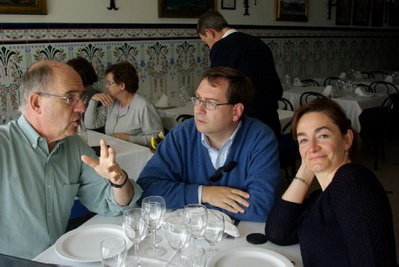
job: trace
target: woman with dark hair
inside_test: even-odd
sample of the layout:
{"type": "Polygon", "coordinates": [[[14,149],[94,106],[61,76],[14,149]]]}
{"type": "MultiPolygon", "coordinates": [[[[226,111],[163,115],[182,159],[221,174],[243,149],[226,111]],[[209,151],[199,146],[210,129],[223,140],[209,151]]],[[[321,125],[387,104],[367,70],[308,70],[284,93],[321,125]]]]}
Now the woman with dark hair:
{"type": "Polygon", "coordinates": [[[142,145],[149,146],[151,137],[160,133],[163,129],[161,120],[157,111],[153,104],[143,96],[137,93],[139,86],[139,81],[137,72],[133,65],[128,62],[122,62],[111,65],[105,72],[107,81],[106,85],[109,92],[101,93],[93,95],[86,110],[84,123],[86,127],[90,129],[105,126],[105,133],[121,139],[142,145]],[[102,106],[97,108],[97,102],[101,102],[102,106]]]}
{"type": "Polygon", "coordinates": [[[372,171],[360,165],[353,163],[353,159],[359,144],[359,138],[340,106],[331,100],[317,99],[307,104],[304,104],[294,112],[292,130],[294,139],[297,140],[302,162],[298,172],[280,200],[276,202],[267,220],[265,231],[268,238],[271,242],[281,245],[291,245],[299,242],[304,266],[397,266],[392,214],[390,203],[383,187],[372,171]],[[321,188],[306,196],[315,177],[321,188]]]}

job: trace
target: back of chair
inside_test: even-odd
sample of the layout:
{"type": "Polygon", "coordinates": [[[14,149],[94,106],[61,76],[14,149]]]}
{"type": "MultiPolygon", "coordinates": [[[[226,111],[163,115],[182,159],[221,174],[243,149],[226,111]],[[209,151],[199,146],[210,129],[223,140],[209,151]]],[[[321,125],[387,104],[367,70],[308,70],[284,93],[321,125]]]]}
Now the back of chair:
{"type": "Polygon", "coordinates": [[[318,86],[316,87],[320,86],[318,82],[316,80],[310,79],[303,79],[302,81],[301,79],[301,83],[306,87],[307,86],[318,86]]]}
{"type": "Polygon", "coordinates": [[[328,99],[327,97],[320,93],[309,91],[302,93],[300,97],[300,105],[302,105],[311,101],[316,98],[321,98],[328,99]]]}
{"type": "Polygon", "coordinates": [[[356,87],[355,88],[359,87],[363,89],[365,89],[363,90],[369,93],[375,93],[375,91],[373,91],[373,90],[369,85],[363,84],[352,84],[356,87]]]}
{"type": "Polygon", "coordinates": [[[339,77],[331,76],[329,77],[327,77],[324,81],[324,86],[331,85],[335,85],[334,83],[342,81],[339,77]]]}
{"type": "Polygon", "coordinates": [[[281,97],[282,98],[278,99],[278,103],[279,109],[283,110],[287,110],[294,111],[293,105],[292,104],[288,99],[281,97]]]}
{"type": "Polygon", "coordinates": [[[385,79],[385,77],[389,74],[384,71],[376,70],[375,71],[371,71],[370,74],[372,78],[385,79]]]}
{"type": "Polygon", "coordinates": [[[176,122],[179,123],[180,123],[186,120],[194,117],[193,115],[187,114],[182,114],[180,115],[176,118],[176,122]]]}
{"type": "Polygon", "coordinates": [[[386,93],[387,95],[397,93],[395,94],[399,94],[399,91],[397,87],[392,83],[384,81],[375,81],[370,84],[370,89],[371,87],[372,91],[377,93],[380,92],[386,93]]]}

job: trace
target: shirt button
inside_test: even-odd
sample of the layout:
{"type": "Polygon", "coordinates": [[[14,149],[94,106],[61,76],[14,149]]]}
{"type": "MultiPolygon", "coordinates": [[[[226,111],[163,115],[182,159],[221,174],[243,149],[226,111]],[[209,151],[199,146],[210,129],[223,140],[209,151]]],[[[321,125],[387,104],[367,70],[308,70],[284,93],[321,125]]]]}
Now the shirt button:
{"type": "Polygon", "coordinates": [[[37,148],[37,144],[32,144],[32,146],[35,150],[37,148]]]}

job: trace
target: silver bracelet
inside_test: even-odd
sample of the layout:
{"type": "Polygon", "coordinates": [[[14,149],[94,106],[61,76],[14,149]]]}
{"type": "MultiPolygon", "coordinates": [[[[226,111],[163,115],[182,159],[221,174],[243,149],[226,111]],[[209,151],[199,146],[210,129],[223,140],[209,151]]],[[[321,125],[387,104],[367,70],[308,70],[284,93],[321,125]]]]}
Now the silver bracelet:
{"type": "Polygon", "coordinates": [[[306,181],[302,178],[296,177],[292,178],[300,181],[304,184],[305,184],[309,189],[311,185],[306,181]]]}

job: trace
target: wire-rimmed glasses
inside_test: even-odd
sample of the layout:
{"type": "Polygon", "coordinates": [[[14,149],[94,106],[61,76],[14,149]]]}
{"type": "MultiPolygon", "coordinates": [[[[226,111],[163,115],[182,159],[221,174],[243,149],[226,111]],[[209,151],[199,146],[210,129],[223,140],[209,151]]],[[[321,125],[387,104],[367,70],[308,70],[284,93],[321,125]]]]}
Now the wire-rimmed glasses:
{"type": "Polygon", "coordinates": [[[222,177],[223,175],[222,171],[226,172],[230,172],[232,170],[237,166],[237,162],[236,161],[232,161],[227,164],[217,169],[215,172],[209,179],[211,182],[215,182],[219,181],[222,177]]]}
{"type": "Polygon", "coordinates": [[[198,105],[202,104],[205,109],[208,110],[212,111],[216,110],[217,106],[228,105],[235,105],[232,103],[217,103],[213,101],[208,100],[204,100],[196,96],[192,96],[194,97],[191,97],[191,100],[194,105],[198,105]]]}
{"type": "Polygon", "coordinates": [[[81,96],[73,95],[62,96],[45,92],[38,92],[39,95],[47,96],[52,97],[56,97],[60,98],[64,100],[66,104],[73,106],[77,105],[79,101],[82,101],[84,103],[86,103],[87,97],[86,95],[81,96]]]}
{"type": "Polygon", "coordinates": [[[167,252],[166,249],[160,246],[156,242],[156,233],[157,229],[161,226],[161,222],[164,216],[166,210],[166,206],[165,201],[161,196],[150,196],[144,198],[142,202],[142,208],[146,210],[149,218],[149,229],[151,233],[152,240],[152,244],[144,251],[147,256],[155,257],[164,255],[167,252]]]}

